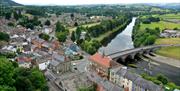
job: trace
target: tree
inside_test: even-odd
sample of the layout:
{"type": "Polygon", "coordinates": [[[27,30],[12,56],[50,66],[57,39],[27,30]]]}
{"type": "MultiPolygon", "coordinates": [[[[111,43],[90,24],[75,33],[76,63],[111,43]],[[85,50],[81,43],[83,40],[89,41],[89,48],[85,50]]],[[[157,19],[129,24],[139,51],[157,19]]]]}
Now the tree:
{"type": "Polygon", "coordinates": [[[37,69],[33,69],[32,68],[31,73],[30,77],[29,77],[32,83],[32,84],[36,89],[41,88],[43,87],[46,82],[46,81],[42,72],[41,72],[37,69]],[[38,79],[38,80],[37,81],[37,79],[38,79]]]}
{"type": "Polygon", "coordinates": [[[46,88],[48,89],[47,86],[45,78],[42,72],[37,69],[38,68],[29,69],[21,68],[17,68],[15,72],[15,76],[14,76],[16,79],[15,88],[16,86],[17,91],[35,91],[37,90],[40,91],[38,90],[43,91],[45,90],[40,90],[46,88]]]}
{"type": "Polygon", "coordinates": [[[39,38],[43,39],[47,41],[49,40],[50,36],[48,34],[42,33],[40,35],[39,33],[39,38]]]}
{"type": "Polygon", "coordinates": [[[15,24],[11,22],[10,23],[9,21],[8,26],[13,27],[15,26],[15,24]]]}
{"type": "Polygon", "coordinates": [[[65,31],[65,27],[58,21],[56,24],[56,32],[64,32],[65,31]]]}
{"type": "Polygon", "coordinates": [[[76,40],[76,36],[74,30],[71,35],[71,40],[74,42],[76,40]]]}
{"type": "Polygon", "coordinates": [[[22,11],[18,10],[18,14],[15,10],[13,13],[15,19],[17,20],[22,17],[21,12],[22,11]]]}
{"type": "Polygon", "coordinates": [[[150,45],[154,44],[155,40],[156,40],[156,36],[152,35],[150,37],[149,35],[145,41],[145,45],[150,45]]]}
{"type": "Polygon", "coordinates": [[[60,42],[65,42],[67,37],[67,36],[66,32],[58,32],[57,31],[56,36],[60,42]]]}
{"type": "Polygon", "coordinates": [[[76,21],[74,24],[74,26],[78,26],[79,25],[76,21]]]}
{"type": "Polygon", "coordinates": [[[10,14],[9,12],[5,14],[5,18],[9,20],[11,17],[11,12],[10,14]]]}
{"type": "Polygon", "coordinates": [[[161,81],[164,85],[168,83],[168,79],[164,76],[160,74],[158,75],[157,76],[157,80],[161,81]]]}
{"type": "Polygon", "coordinates": [[[1,86],[0,84],[0,91],[15,91],[17,90],[13,87],[5,86],[1,86]]]}
{"type": "Polygon", "coordinates": [[[14,68],[12,64],[9,60],[4,57],[0,57],[0,86],[11,86],[9,87],[13,86],[13,85],[15,81],[13,78],[14,74],[14,68]]]}
{"type": "Polygon", "coordinates": [[[46,20],[45,25],[50,26],[51,24],[50,20],[46,20]]]}
{"type": "Polygon", "coordinates": [[[8,34],[4,32],[0,32],[0,41],[9,41],[10,39],[9,35],[8,34]]]}

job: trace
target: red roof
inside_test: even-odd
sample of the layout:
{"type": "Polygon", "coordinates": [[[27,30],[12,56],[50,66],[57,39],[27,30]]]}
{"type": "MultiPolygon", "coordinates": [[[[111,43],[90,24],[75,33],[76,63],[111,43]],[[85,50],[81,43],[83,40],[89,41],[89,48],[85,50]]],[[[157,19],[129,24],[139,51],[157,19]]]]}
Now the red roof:
{"type": "Polygon", "coordinates": [[[105,91],[102,85],[98,84],[96,90],[97,91],[105,91]]]}
{"type": "Polygon", "coordinates": [[[18,59],[17,57],[17,62],[31,62],[33,60],[31,58],[25,57],[19,57],[18,59]]]}
{"type": "Polygon", "coordinates": [[[97,53],[95,54],[89,57],[91,58],[88,58],[92,61],[93,61],[99,64],[100,65],[104,66],[108,68],[110,67],[110,63],[112,59],[110,57],[104,56],[99,53],[97,53]]]}

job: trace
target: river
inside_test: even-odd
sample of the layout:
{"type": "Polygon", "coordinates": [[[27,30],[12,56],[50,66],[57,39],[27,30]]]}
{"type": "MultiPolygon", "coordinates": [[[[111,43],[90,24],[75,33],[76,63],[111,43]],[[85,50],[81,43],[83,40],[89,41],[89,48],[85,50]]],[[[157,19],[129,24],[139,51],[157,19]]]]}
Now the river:
{"type": "Polygon", "coordinates": [[[111,42],[106,45],[108,46],[102,46],[100,49],[99,47],[99,52],[103,52],[107,55],[112,53],[121,51],[129,49],[134,48],[133,42],[132,39],[132,35],[133,27],[135,24],[136,18],[134,17],[129,25],[127,25],[127,27],[122,31],[124,32],[119,33],[115,38],[111,40],[111,42]]]}

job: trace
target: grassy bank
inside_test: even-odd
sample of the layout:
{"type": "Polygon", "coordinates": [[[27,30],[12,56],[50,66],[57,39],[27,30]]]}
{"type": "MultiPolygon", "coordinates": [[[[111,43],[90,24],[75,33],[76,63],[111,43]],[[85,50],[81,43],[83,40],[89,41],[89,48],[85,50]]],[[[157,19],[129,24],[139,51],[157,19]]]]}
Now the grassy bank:
{"type": "MultiPolygon", "coordinates": [[[[174,58],[180,60],[180,47],[164,47],[166,48],[161,48],[161,49],[156,51],[156,53],[160,55],[169,57],[174,58]]],[[[159,38],[161,39],[157,39],[155,43],[156,44],[180,44],[180,38],[159,38]]]]}

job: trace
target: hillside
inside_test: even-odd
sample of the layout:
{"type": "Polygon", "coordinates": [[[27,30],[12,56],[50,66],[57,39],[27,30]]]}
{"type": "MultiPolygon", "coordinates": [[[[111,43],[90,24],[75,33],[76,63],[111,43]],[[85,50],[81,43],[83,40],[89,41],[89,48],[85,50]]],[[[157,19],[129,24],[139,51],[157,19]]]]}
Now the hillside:
{"type": "Polygon", "coordinates": [[[22,5],[11,0],[0,0],[0,4],[1,4],[9,6],[22,6],[22,5]]]}

